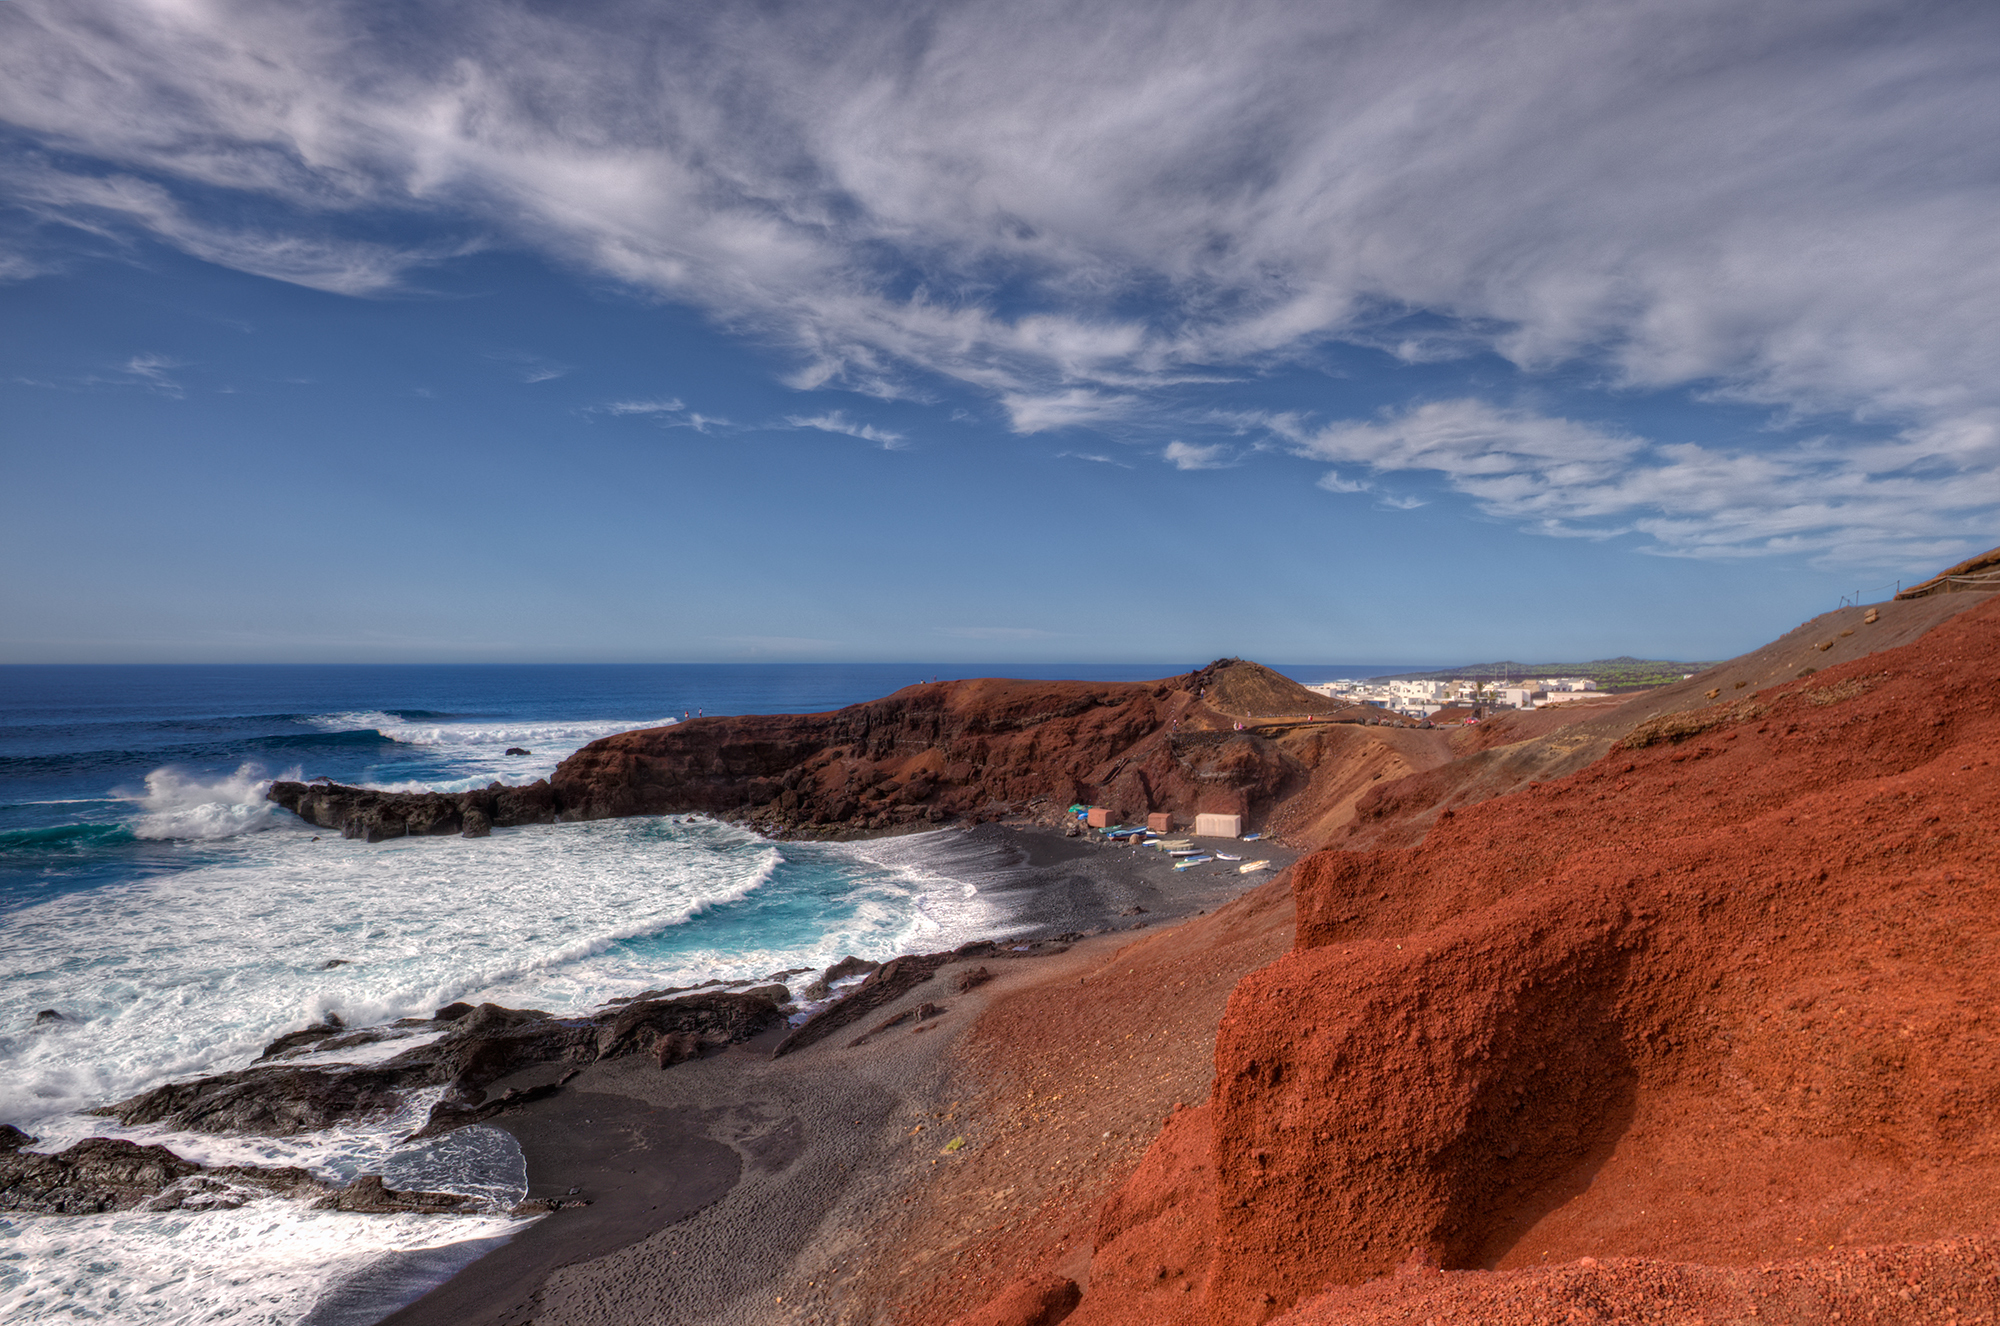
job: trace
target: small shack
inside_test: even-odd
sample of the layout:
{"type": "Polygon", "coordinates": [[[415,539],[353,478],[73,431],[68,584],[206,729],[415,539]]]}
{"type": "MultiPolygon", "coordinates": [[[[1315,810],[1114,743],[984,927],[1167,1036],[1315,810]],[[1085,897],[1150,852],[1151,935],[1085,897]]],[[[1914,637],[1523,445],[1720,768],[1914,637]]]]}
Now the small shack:
{"type": "Polygon", "coordinates": [[[1241,816],[1233,814],[1196,814],[1193,832],[1196,837],[1211,837],[1238,838],[1241,833],[1241,816]]]}

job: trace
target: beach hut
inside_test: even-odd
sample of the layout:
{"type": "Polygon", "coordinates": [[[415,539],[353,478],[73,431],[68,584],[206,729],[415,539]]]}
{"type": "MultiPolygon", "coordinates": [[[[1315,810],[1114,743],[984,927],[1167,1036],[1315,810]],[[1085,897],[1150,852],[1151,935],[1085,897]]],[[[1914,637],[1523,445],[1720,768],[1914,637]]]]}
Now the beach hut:
{"type": "Polygon", "coordinates": [[[1172,825],[1172,817],[1169,812],[1149,813],[1146,819],[1146,827],[1149,832],[1164,834],[1171,831],[1172,825]]]}
{"type": "Polygon", "coordinates": [[[1238,838],[1241,832],[1241,815],[1199,814],[1195,817],[1194,834],[1198,837],[1215,837],[1238,838]]]}

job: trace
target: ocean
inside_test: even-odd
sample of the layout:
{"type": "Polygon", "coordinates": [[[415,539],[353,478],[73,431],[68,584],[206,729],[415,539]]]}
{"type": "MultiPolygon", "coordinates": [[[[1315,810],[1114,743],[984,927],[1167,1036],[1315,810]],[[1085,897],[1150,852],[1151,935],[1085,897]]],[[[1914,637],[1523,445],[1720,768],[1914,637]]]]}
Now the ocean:
{"type": "MultiPolygon", "coordinates": [[[[169,1081],[249,1065],[273,1037],[335,1014],[354,1027],[425,1015],[455,999],[574,1013],[647,988],[821,967],[849,953],[875,959],[1006,934],[1010,919],[982,896],[977,868],[953,857],[951,831],[856,844],[776,843],[706,817],[670,816],[496,830],[490,839],[418,838],[369,845],[315,829],[262,800],[272,778],[321,776],[377,788],[451,790],[538,778],[590,739],[696,713],[816,712],[871,698],[933,676],[1025,675],[1135,681],[1186,670],[1172,665],[950,668],[910,665],[709,666],[197,666],[0,668],[0,1115],[51,1152],[87,1136],[132,1137],[207,1163],[301,1164],[329,1181],[382,1171],[391,1186],[446,1189],[489,1198],[484,1216],[371,1216],[315,1211],[279,1198],[227,1211],[0,1217],[0,1317],[12,1323],[89,1320],[129,1323],[329,1323],[313,1306],[341,1283],[391,1265],[417,1268],[382,1291],[385,1312],[519,1226],[505,1213],[525,1189],[522,1157],[505,1132],[475,1127],[419,1146],[401,1143],[431,1103],[415,1098],[398,1118],[285,1140],[126,1129],[81,1112],[169,1081]]],[[[409,1047],[406,1040],[370,1048],[382,1058],[409,1047]]]]}

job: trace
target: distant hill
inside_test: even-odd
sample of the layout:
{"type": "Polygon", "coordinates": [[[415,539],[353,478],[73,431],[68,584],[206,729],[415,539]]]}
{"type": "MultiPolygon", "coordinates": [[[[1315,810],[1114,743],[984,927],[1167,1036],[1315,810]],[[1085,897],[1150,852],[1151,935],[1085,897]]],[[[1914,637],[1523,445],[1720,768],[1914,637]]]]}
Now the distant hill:
{"type": "Polygon", "coordinates": [[[1194,675],[1191,687],[1212,707],[1236,717],[1266,717],[1335,712],[1345,707],[1262,664],[1233,658],[1217,660],[1194,675]]]}
{"type": "Polygon", "coordinates": [[[1589,677],[1605,690],[1641,688],[1669,684],[1713,665],[1709,662],[1688,662],[1621,657],[1587,662],[1562,662],[1530,664],[1513,661],[1503,661],[1397,674],[1372,680],[1460,680],[1497,681],[1549,677],[1589,677]]]}

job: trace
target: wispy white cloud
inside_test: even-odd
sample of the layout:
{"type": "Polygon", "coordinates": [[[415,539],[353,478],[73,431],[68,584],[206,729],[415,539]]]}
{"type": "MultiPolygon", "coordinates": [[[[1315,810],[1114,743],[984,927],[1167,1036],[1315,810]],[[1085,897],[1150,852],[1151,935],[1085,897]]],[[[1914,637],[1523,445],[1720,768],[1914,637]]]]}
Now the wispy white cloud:
{"type": "MultiPolygon", "coordinates": [[[[127,174],[91,175],[61,172],[40,162],[17,162],[0,168],[0,186],[15,203],[45,217],[109,239],[119,239],[119,226],[134,226],[196,257],[247,272],[334,293],[358,296],[376,295],[401,287],[411,269],[470,251],[472,245],[430,243],[403,248],[312,231],[324,229],[318,219],[294,218],[290,225],[248,226],[203,218],[159,184],[127,174]]],[[[0,116],[5,116],[5,95],[0,92],[0,116]]]]}
{"type": "MultiPolygon", "coordinates": [[[[1470,399],[1432,402],[1367,421],[1343,421],[1314,432],[1293,429],[1290,440],[1299,455],[1382,473],[1433,473],[1489,514],[1553,536],[1595,538],[1640,534],[1654,551],[1691,558],[1805,553],[1825,562],[1880,563],[1916,550],[1921,557],[1948,555],[1965,539],[1991,538],[1985,520],[2000,498],[2000,412],[1942,427],[1911,430],[1871,447],[1834,447],[1820,438],[1757,452],[1687,444],[1655,444],[1624,431],[1470,399]]],[[[1336,492],[1360,491],[1370,486],[1332,471],[1319,484],[1336,492]]],[[[1421,499],[1407,496],[1378,499],[1392,508],[1422,505],[1421,499]]]]}
{"type": "Polygon", "coordinates": [[[1182,471],[1228,468],[1235,463],[1235,450],[1226,444],[1191,444],[1176,440],[1169,443],[1162,453],[1164,459],[1182,471]]]}
{"type": "Polygon", "coordinates": [[[1139,398],[1130,394],[1102,392],[1086,388],[1071,388],[1049,393],[1006,392],[1000,401],[1008,413],[1014,432],[1029,434],[1071,427],[1103,424],[1130,416],[1140,405],[1139,398]]]}
{"type": "Polygon", "coordinates": [[[532,385],[561,378],[574,370],[572,366],[554,361],[540,355],[523,351],[495,351],[487,353],[487,358],[511,365],[516,376],[525,384],[532,385]]]}
{"type": "Polygon", "coordinates": [[[630,400],[613,402],[602,405],[586,407],[586,413],[600,413],[618,417],[638,415],[643,416],[655,416],[685,412],[685,404],[678,397],[654,400],[630,400]]]}
{"type": "Polygon", "coordinates": [[[732,421],[723,416],[710,416],[691,410],[678,398],[635,399],[585,407],[584,414],[602,414],[614,417],[646,417],[665,428],[689,428],[699,433],[706,434],[733,427],[732,421]]]}
{"type": "Polygon", "coordinates": [[[182,363],[167,356],[156,353],[143,353],[131,357],[123,367],[123,372],[157,392],[179,399],[185,395],[181,384],[169,376],[168,370],[184,367],[182,363]]]}
{"type": "Polygon", "coordinates": [[[12,380],[23,385],[55,390],[76,392],[97,389],[131,389],[137,387],[177,400],[185,398],[185,390],[181,382],[171,375],[171,370],[188,367],[186,363],[156,352],[142,352],[102,371],[55,379],[45,379],[17,376],[12,380]]]}
{"type": "Polygon", "coordinates": [[[1068,451],[1057,453],[1057,459],[1070,458],[1127,469],[1135,468],[1132,464],[1104,454],[1068,451]]]}
{"type": "MultiPolygon", "coordinates": [[[[1790,484],[1722,504],[1691,476],[1720,465],[1797,475],[1854,473],[1913,494],[1901,543],[1871,523],[1849,546],[1919,550],[1959,536],[1965,494],[1989,492],[2000,461],[1912,461],[1999,410],[2000,180],[1986,166],[2000,118],[1990,87],[2000,8],[1863,0],[1644,0],[1591,8],[1540,0],[1167,3],[1019,0],[953,7],[868,4],[538,7],[507,0],[470,8],[339,0],[313,6],[18,0],[0,7],[0,115],[30,147],[0,169],[0,189],[43,222],[110,238],[147,234],[207,260],[333,292],[380,295],[474,243],[505,243],[702,308],[795,356],[794,385],[908,397],[937,374],[988,394],[1021,433],[1118,425],[1156,413],[1176,383],[1258,371],[1341,339],[1418,363],[1493,354],[1527,372],[1578,365],[1604,388],[1681,388],[1810,417],[1827,411],[1881,424],[1899,440],[1882,453],[1750,438],[1672,462],[1663,448],[1588,453],[1565,478],[1520,435],[1491,455],[1432,449],[1383,457],[1479,484],[1492,511],[1534,505],[1493,491],[1505,470],[1562,492],[1650,489],[1667,547],[1778,548],[1788,527],[1835,528],[1872,505],[1790,484]]],[[[37,252],[10,248],[0,275],[41,270],[37,252]]]]}
{"type": "Polygon", "coordinates": [[[870,442],[886,450],[904,449],[908,444],[903,434],[879,428],[873,425],[851,421],[840,411],[831,411],[815,416],[786,416],[785,423],[794,428],[814,429],[853,437],[870,442]]]}

